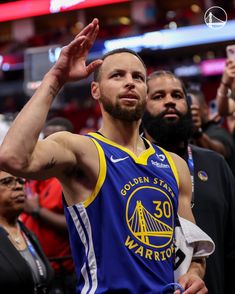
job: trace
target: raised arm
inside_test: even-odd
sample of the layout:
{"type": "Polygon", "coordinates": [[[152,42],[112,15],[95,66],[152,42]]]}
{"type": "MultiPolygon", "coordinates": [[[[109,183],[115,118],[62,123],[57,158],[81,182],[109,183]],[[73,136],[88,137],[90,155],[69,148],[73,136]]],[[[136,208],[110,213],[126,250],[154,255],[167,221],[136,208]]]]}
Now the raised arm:
{"type": "MultiPolygon", "coordinates": [[[[88,53],[96,38],[99,29],[98,20],[94,19],[91,23],[84,28],[75,38],[72,42],[63,48],[59,57],[56,63],[44,77],[40,86],[32,97],[21,111],[13,123],[6,136],[0,148],[0,169],[5,170],[11,173],[27,176],[28,175],[42,175],[42,169],[45,177],[55,175],[58,165],[72,164],[77,159],[74,153],[73,145],[74,135],[69,135],[64,133],[51,136],[44,140],[38,141],[39,134],[43,127],[53,100],[63,85],[67,82],[84,79],[98,66],[103,62],[99,60],[94,61],[86,66],[86,61],[88,53]],[[46,171],[50,165],[50,174],[46,171]]],[[[80,143],[83,147],[83,142],[80,143]]]]}
{"type": "Polygon", "coordinates": [[[218,111],[220,115],[225,116],[232,113],[235,109],[235,105],[233,105],[232,100],[230,97],[230,93],[232,86],[235,76],[235,62],[232,60],[227,59],[224,72],[222,76],[220,85],[217,91],[216,99],[218,107],[218,111]]]}

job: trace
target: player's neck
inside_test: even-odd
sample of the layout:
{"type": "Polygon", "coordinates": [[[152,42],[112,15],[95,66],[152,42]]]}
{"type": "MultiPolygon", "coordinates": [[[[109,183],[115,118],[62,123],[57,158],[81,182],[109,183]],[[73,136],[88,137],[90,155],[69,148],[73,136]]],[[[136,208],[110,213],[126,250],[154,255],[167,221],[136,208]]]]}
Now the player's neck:
{"type": "Polygon", "coordinates": [[[115,125],[115,127],[111,125],[107,126],[109,127],[102,126],[99,131],[103,136],[112,141],[128,149],[138,156],[138,155],[146,149],[142,139],[139,134],[139,123],[136,122],[134,126],[134,124],[130,125],[115,125]]]}
{"type": "Polygon", "coordinates": [[[138,137],[139,133],[140,120],[131,122],[125,121],[118,119],[116,119],[110,116],[106,115],[107,116],[103,116],[103,124],[100,130],[107,138],[120,144],[122,143],[123,144],[133,139],[135,140],[138,137]],[[117,140],[120,141],[124,141],[122,142],[117,142],[117,140]]]}

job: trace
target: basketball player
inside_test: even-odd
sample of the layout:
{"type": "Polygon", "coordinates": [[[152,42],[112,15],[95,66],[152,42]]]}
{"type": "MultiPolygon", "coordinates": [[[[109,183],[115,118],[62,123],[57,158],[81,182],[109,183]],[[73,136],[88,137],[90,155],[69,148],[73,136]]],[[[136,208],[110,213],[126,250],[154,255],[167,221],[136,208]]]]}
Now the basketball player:
{"type": "MultiPolygon", "coordinates": [[[[139,136],[140,121],[145,108],[147,90],[145,65],[136,53],[125,49],[110,52],[101,59],[86,64],[87,55],[96,38],[99,29],[98,20],[94,20],[82,30],[70,44],[62,49],[60,56],[56,63],[45,76],[40,86],[13,123],[0,149],[0,168],[12,173],[29,178],[43,179],[55,176],[61,181],[65,198],[65,210],[70,236],[72,252],[78,278],[77,293],[161,293],[167,284],[174,282],[173,270],[174,254],[174,229],[177,213],[187,219],[194,221],[190,206],[191,183],[188,169],[184,161],[178,156],[161,150],[139,136]],[[95,72],[91,88],[93,98],[99,101],[103,118],[103,124],[99,132],[84,136],[63,132],[56,133],[38,142],[38,137],[42,129],[52,102],[58,92],[66,82],[77,81],[88,77],[94,70],[95,72]]],[[[205,270],[204,263],[194,261],[191,265],[190,269],[179,281],[186,293],[208,293],[202,278],[205,270]]],[[[176,290],[176,294],[181,292],[176,290]]]]}

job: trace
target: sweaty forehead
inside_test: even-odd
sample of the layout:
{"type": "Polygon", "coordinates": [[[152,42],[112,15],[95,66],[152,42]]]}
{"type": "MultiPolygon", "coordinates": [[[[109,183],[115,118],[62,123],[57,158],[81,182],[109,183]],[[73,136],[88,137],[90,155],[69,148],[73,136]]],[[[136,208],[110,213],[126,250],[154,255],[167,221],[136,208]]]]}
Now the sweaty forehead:
{"type": "Polygon", "coordinates": [[[122,52],[124,53],[117,53],[106,57],[103,62],[101,69],[101,73],[107,72],[105,73],[110,72],[116,69],[127,71],[132,71],[132,72],[136,71],[141,72],[146,75],[146,70],[144,66],[137,56],[127,52],[122,52]]]}

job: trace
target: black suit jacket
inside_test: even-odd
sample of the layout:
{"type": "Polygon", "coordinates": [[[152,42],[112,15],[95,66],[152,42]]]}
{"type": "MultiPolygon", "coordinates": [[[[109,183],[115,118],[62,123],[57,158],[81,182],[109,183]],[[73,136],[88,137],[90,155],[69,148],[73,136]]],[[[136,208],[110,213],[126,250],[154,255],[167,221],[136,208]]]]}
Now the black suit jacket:
{"type": "MultiPolygon", "coordinates": [[[[34,285],[32,273],[30,268],[25,260],[11,242],[8,237],[8,233],[0,225],[0,294],[11,294],[15,293],[20,294],[34,294],[34,285]]],[[[19,223],[21,228],[29,239],[36,251],[42,259],[46,267],[47,272],[46,283],[48,287],[53,276],[53,271],[47,258],[43,252],[39,243],[35,235],[31,232],[20,222],[19,223]]]]}

